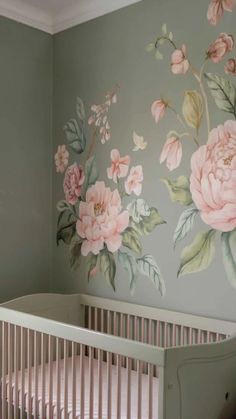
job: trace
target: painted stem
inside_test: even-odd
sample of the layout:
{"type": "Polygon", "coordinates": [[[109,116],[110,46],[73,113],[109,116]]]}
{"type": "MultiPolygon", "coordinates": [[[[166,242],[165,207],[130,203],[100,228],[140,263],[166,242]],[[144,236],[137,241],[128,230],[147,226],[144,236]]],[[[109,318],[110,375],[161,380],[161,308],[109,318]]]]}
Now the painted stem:
{"type": "Polygon", "coordinates": [[[172,48],[177,49],[177,46],[175,44],[169,37],[165,36],[160,36],[162,37],[158,37],[156,40],[155,44],[155,48],[157,49],[159,41],[162,39],[164,39],[170,42],[170,44],[174,47],[172,48]]]}
{"type": "Polygon", "coordinates": [[[209,107],[207,95],[203,84],[202,81],[202,77],[205,64],[206,61],[205,60],[201,68],[200,72],[199,72],[190,65],[192,72],[192,73],[198,82],[200,87],[201,92],[204,100],[206,115],[206,117],[208,136],[211,129],[210,124],[210,120],[209,107]]]}
{"type": "Polygon", "coordinates": [[[94,128],[93,130],[92,141],[89,148],[88,154],[86,160],[88,160],[91,156],[92,155],[96,144],[97,136],[97,130],[94,128]]]}

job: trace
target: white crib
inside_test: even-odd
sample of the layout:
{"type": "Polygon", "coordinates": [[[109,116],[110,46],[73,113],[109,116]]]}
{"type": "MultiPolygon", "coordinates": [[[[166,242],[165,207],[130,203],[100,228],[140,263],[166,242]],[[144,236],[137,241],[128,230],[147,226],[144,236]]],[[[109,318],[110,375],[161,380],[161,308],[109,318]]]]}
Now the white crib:
{"type": "Polygon", "coordinates": [[[236,323],[212,319],[79,294],[73,295],[41,294],[22,297],[0,305],[1,373],[1,419],[31,418],[52,419],[170,419],[220,419],[228,404],[236,400],[236,337],[232,336],[236,331],[236,323]]]}

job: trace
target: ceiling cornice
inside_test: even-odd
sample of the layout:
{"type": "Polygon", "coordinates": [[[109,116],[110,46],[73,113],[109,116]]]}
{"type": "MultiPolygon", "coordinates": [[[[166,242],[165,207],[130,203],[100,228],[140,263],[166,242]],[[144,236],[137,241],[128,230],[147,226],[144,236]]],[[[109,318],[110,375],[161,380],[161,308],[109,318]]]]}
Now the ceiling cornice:
{"type": "Polygon", "coordinates": [[[143,0],[79,0],[76,5],[61,9],[58,13],[51,15],[42,9],[30,5],[23,0],[0,0],[0,15],[43,31],[52,34],[60,32],[74,26],[119,9],[138,2],[143,0]]]}

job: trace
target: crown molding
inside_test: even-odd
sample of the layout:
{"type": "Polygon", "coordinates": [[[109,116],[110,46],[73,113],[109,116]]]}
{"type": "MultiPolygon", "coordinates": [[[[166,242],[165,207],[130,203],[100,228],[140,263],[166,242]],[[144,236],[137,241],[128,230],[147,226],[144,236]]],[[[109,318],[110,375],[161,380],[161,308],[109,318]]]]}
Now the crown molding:
{"type": "Polygon", "coordinates": [[[51,16],[47,13],[42,10],[42,9],[31,6],[27,3],[22,0],[0,0],[0,15],[16,21],[43,31],[52,34],[53,26],[53,21],[51,16]]]}
{"type": "Polygon", "coordinates": [[[78,4],[73,7],[67,8],[69,9],[64,9],[54,17],[53,22],[53,32],[54,34],[62,31],[77,25],[88,21],[111,12],[122,8],[142,1],[143,0],[79,0],[78,4]]]}
{"type": "Polygon", "coordinates": [[[23,0],[0,0],[0,15],[51,34],[55,34],[62,31],[95,18],[138,2],[143,0],[78,0],[77,5],[62,8],[59,12],[53,15],[48,14],[41,8],[30,5],[23,0]]]}

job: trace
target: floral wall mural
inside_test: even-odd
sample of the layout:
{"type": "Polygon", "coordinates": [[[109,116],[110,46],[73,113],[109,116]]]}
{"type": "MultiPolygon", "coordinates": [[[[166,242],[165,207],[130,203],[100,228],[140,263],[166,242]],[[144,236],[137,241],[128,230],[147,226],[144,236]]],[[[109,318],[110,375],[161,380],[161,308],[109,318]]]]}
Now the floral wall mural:
{"type": "Polygon", "coordinates": [[[119,293],[120,298],[131,298],[120,289],[121,277],[128,284],[132,298],[168,308],[205,313],[218,316],[210,296],[215,294],[215,304],[221,304],[226,294],[231,303],[222,305],[222,317],[230,306],[228,317],[233,317],[236,288],[236,62],[234,31],[236,19],[236,9],[234,0],[177,0],[145,0],[138,4],[57,36],[55,42],[65,50],[57,56],[56,66],[63,62],[65,74],[59,73],[56,88],[56,134],[55,149],[57,212],[57,252],[64,255],[77,275],[86,267],[86,276],[96,293],[107,281],[110,287],[109,296],[115,296],[114,291],[119,293]],[[69,65],[70,57],[66,42],[73,50],[72,71],[69,65]],[[76,39],[81,50],[76,52],[76,39]],[[121,21],[124,29],[120,33],[121,21]],[[112,89],[104,94],[113,85],[112,89]]]}
{"type": "MultiPolygon", "coordinates": [[[[71,269],[78,269],[81,258],[85,257],[88,279],[101,272],[115,292],[116,263],[120,263],[126,271],[129,279],[131,293],[134,292],[136,272],[138,271],[149,278],[157,288],[161,295],[165,295],[165,284],[160,270],[154,257],[150,254],[143,254],[141,240],[142,236],[151,234],[155,228],[165,222],[155,207],[150,207],[146,201],[140,197],[142,193],[142,186],[144,174],[142,165],[132,165],[132,160],[129,155],[121,156],[118,149],[111,149],[110,160],[107,164],[107,177],[106,182],[99,179],[99,171],[96,164],[96,157],[93,153],[97,142],[103,147],[111,137],[111,128],[108,118],[111,106],[117,103],[118,86],[106,94],[104,103],[91,106],[91,114],[88,119],[88,123],[91,127],[92,133],[87,155],[82,166],[76,161],[69,166],[69,153],[65,145],[59,145],[55,157],[56,172],[65,173],[63,184],[65,199],[58,202],[57,207],[59,213],[57,227],[57,244],[61,241],[69,246],[71,269]],[[106,185],[107,179],[113,182],[112,188],[106,185]]],[[[78,96],[76,107],[76,118],[72,118],[64,127],[67,144],[70,149],[71,159],[78,160],[78,156],[85,152],[87,140],[85,134],[86,114],[83,102],[78,96]]],[[[145,149],[146,145],[143,138],[134,133],[134,151],[145,149]]]]}

